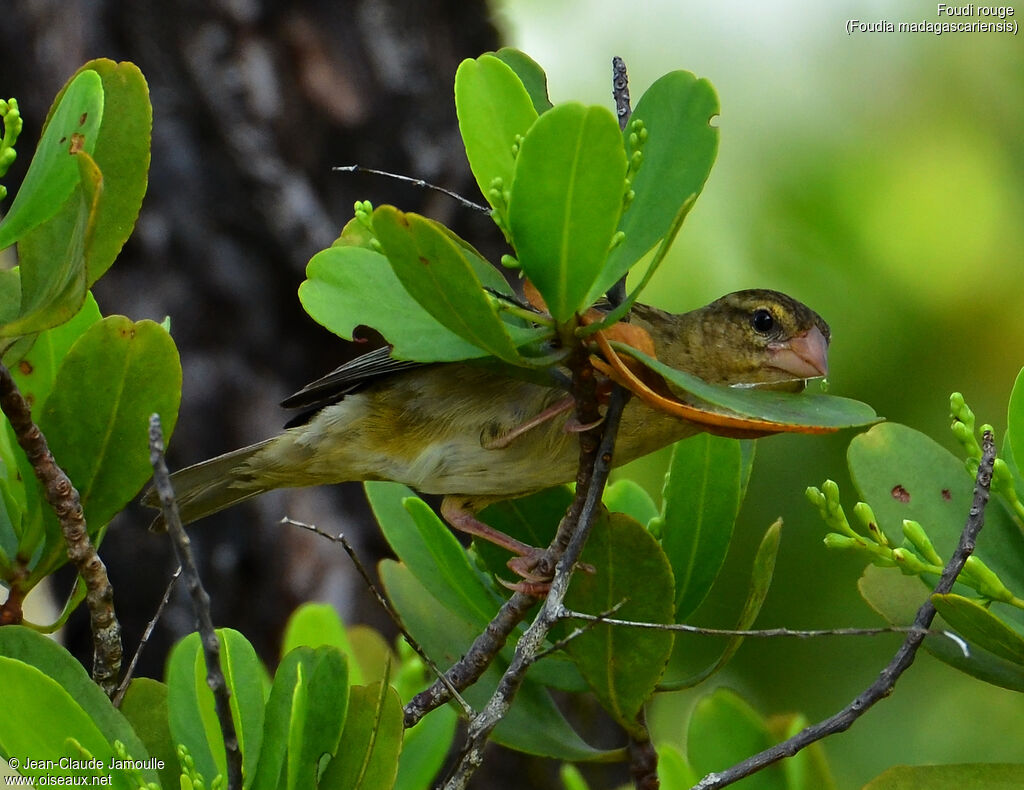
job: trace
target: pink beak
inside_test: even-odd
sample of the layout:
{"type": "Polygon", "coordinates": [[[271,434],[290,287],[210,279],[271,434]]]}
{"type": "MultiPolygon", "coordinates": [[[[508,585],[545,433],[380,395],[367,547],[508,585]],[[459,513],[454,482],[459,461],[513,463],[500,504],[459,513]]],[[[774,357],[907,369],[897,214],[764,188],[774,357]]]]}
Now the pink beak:
{"type": "Polygon", "coordinates": [[[787,341],[769,344],[768,348],[771,356],[771,366],[802,379],[826,376],[828,371],[827,351],[829,341],[816,325],[809,330],[787,341]]]}

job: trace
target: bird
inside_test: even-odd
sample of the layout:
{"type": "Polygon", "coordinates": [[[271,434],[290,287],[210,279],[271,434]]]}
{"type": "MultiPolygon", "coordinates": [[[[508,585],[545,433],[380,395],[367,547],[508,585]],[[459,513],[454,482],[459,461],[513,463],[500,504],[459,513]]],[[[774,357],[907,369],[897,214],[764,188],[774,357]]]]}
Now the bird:
{"type": "MultiPolygon", "coordinates": [[[[180,470],[171,477],[182,522],[188,524],[273,489],[380,480],[400,482],[423,494],[442,495],[441,514],[453,527],[505,547],[515,555],[509,566],[526,579],[538,551],[480,522],[474,515],[488,504],[525,495],[576,479],[579,452],[568,392],[554,379],[541,381],[472,362],[421,363],[391,358],[387,346],[351,360],[283,401],[282,406],[302,411],[280,434],[180,470]]],[[[830,327],[815,311],[784,293],[766,289],[750,289],[730,293],[700,308],[679,315],[637,302],[630,311],[630,323],[648,333],[659,361],[714,384],[801,389],[808,379],[827,375],[830,327]]],[[[623,411],[614,451],[614,465],[623,464],[702,431],[727,432],[660,411],[632,398],[623,411]]],[[[153,491],[142,502],[159,507],[153,491]]]]}

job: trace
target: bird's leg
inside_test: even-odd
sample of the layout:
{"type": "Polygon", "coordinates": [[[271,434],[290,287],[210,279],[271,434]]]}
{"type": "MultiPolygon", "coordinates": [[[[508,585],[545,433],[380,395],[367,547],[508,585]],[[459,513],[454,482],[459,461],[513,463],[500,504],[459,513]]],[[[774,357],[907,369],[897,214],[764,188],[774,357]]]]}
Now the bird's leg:
{"type": "Polygon", "coordinates": [[[519,425],[502,435],[486,441],[481,442],[482,447],[489,450],[506,448],[517,438],[532,429],[546,422],[571,409],[574,404],[573,398],[568,396],[545,409],[534,417],[519,425]]]}
{"type": "Polygon", "coordinates": [[[440,509],[442,517],[454,528],[492,543],[511,552],[516,556],[509,560],[508,567],[528,582],[543,583],[547,581],[533,572],[544,553],[544,549],[528,545],[480,521],[468,506],[465,497],[445,496],[442,501],[440,509]]]}

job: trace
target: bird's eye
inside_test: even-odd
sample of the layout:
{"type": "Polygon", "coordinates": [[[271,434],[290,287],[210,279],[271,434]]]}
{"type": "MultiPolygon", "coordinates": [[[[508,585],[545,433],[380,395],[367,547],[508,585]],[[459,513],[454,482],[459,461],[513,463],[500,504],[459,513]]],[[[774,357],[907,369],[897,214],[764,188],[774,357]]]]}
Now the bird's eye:
{"type": "Polygon", "coordinates": [[[775,320],[772,314],[768,309],[762,308],[758,308],[753,313],[750,320],[751,325],[755,331],[761,334],[767,334],[772,331],[775,325],[775,320]]]}

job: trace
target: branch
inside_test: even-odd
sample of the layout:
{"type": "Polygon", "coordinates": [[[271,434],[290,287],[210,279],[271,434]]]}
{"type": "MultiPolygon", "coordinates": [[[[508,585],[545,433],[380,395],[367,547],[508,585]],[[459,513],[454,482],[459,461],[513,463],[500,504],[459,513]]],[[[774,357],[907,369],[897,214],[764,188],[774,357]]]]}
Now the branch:
{"type": "Polygon", "coordinates": [[[123,654],[120,625],[114,612],[113,591],[105,567],[89,537],[79,494],[66,474],[57,464],[42,433],[32,420],[30,407],[21,394],[7,367],[0,363],[0,408],[7,417],[23,450],[44,490],[45,497],[58,519],[69,559],[75,566],[87,589],[86,600],[90,615],[94,651],[92,678],[111,697],[115,692],[123,654]]]}
{"type": "Polygon", "coordinates": [[[179,565],[172,575],[167,585],[164,593],[153,616],[147,624],[127,669],[112,699],[114,706],[119,708],[129,685],[132,679],[137,665],[143,651],[152,635],[154,629],[169,601],[174,588],[183,571],[179,565]]]}
{"type": "Polygon", "coordinates": [[[438,191],[454,199],[465,207],[484,213],[490,213],[490,208],[472,201],[453,191],[421,179],[358,165],[349,165],[345,166],[336,166],[331,169],[336,172],[363,173],[387,177],[409,183],[419,187],[438,191]]]}
{"type": "Polygon", "coordinates": [[[757,771],[785,757],[792,756],[807,746],[829,735],[846,730],[873,705],[890,694],[901,674],[911,665],[936,613],[931,596],[949,592],[968,558],[974,550],[977,536],[984,523],[984,512],[988,501],[995,454],[994,440],[990,430],[983,433],[983,454],[978,468],[972,505],[957,548],[943,570],[941,577],[933,592],[918,610],[911,631],[891,661],[880,674],[877,680],[846,707],[829,718],[808,727],[796,735],[726,770],[706,775],[692,790],[707,790],[724,787],[757,771]]]}
{"type": "Polygon", "coordinates": [[[406,641],[430,670],[437,676],[438,682],[443,684],[449,695],[448,699],[454,698],[459,703],[467,717],[474,715],[473,709],[464,699],[445,674],[427,654],[407,629],[396,611],[376,585],[352,546],[342,532],[334,536],[314,525],[284,517],[280,522],[305,529],[334,543],[339,543],[348,555],[367,587],[388,616],[399,630],[406,641]]]}
{"type": "Polygon", "coordinates": [[[230,695],[220,662],[220,646],[210,613],[210,599],[202,584],[191,550],[190,541],[182,525],[168,469],[164,457],[164,443],[159,415],[153,414],[150,418],[149,433],[150,461],[154,471],[154,486],[159,498],[163,517],[191,597],[196,615],[207,668],[207,683],[214,695],[216,713],[222,733],[226,753],[228,790],[242,790],[242,760],[237,736],[230,708],[230,695]]]}

